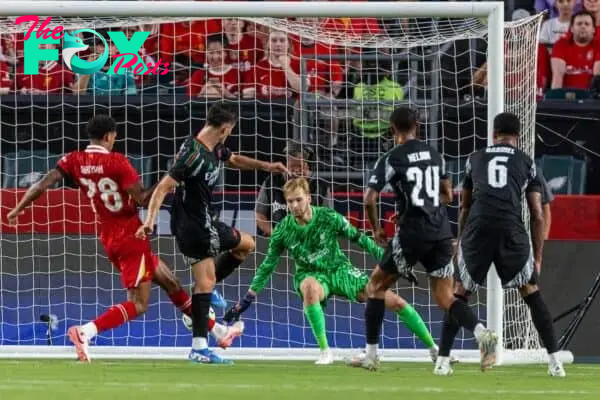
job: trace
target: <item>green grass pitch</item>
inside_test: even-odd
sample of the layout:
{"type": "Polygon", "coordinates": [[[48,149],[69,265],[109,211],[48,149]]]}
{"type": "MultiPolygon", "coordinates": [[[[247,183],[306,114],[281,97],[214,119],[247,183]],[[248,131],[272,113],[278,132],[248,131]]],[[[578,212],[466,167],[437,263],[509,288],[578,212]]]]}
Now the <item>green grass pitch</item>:
{"type": "Polygon", "coordinates": [[[500,367],[482,374],[476,365],[458,364],[451,377],[437,377],[432,374],[433,365],[420,363],[383,363],[378,371],[374,372],[350,368],[340,363],[330,366],[316,366],[309,362],[268,362],[238,361],[234,366],[202,365],[191,364],[185,361],[121,361],[95,360],[90,364],[81,364],[74,361],[56,360],[0,360],[0,399],[13,400],[27,399],[60,400],[104,400],[135,399],[152,400],[203,399],[278,400],[427,399],[462,400],[497,399],[507,400],[518,399],[534,400],[565,399],[600,399],[600,366],[585,364],[566,366],[568,376],[564,379],[547,377],[545,366],[500,367]]]}

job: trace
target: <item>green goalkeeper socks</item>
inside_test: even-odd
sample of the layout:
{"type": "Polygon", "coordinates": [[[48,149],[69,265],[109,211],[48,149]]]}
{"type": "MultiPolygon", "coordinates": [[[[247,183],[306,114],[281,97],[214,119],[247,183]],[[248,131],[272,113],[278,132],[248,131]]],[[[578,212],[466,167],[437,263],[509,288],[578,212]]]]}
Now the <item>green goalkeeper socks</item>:
{"type": "Polygon", "coordinates": [[[304,306],[304,312],[308,320],[320,349],[323,350],[328,349],[328,344],[325,327],[325,319],[324,314],[322,308],[320,304],[311,304],[313,305],[304,306]]]}
{"type": "Polygon", "coordinates": [[[396,313],[399,318],[410,331],[411,331],[429,348],[433,347],[435,343],[427,327],[418,312],[410,305],[406,304],[404,308],[396,313]]]}

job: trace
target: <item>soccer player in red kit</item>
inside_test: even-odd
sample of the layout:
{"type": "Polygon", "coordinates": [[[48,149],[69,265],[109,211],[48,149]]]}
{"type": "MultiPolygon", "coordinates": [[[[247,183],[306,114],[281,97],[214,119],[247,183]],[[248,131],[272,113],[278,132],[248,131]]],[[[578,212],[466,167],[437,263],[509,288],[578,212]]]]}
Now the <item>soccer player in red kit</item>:
{"type": "MultiPolygon", "coordinates": [[[[100,332],[115,328],[141,315],[147,310],[151,287],[153,281],[164,289],[175,306],[188,316],[192,315],[190,296],[181,286],[166,264],[153,253],[148,239],[139,239],[134,236],[137,229],[142,225],[138,215],[137,206],[147,203],[154,189],[143,189],[137,172],[124,154],[111,152],[117,136],[115,120],[106,115],[99,115],[92,118],[87,125],[87,131],[91,141],[84,151],[76,151],[69,153],[60,159],[56,167],[48,172],[42,180],[31,186],[19,203],[7,216],[9,223],[15,224],[18,215],[50,187],[65,177],[70,177],[88,196],[100,224],[100,239],[111,262],[120,271],[122,284],[128,293],[127,301],[114,305],[96,319],[81,326],[72,326],[68,331],[68,336],[75,346],[79,360],[90,361],[88,349],[89,341],[100,332]]],[[[222,347],[230,345],[233,338],[241,335],[241,328],[233,326],[228,329],[221,326],[218,331],[222,336],[217,340],[222,347]]]]}

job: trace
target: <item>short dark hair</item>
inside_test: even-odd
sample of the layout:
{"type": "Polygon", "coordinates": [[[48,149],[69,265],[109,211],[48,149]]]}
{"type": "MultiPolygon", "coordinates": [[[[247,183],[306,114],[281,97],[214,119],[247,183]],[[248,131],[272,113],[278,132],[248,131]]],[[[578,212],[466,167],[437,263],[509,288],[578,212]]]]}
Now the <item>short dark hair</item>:
{"type": "Polygon", "coordinates": [[[288,142],[284,150],[287,157],[293,157],[302,158],[306,161],[309,161],[312,157],[313,151],[311,147],[307,146],[303,146],[299,143],[295,142],[288,142]]]}
{"type": "Polygon", "coordinates": [[[220,33],[215,33],[217,34],[212,34],[207,36],[206,39],[206,45],[207,49],[210,43],[218,43],[222,45],[224,49],[225,48],[229,46],[229,43],[227,38],[224,34],[220,33]]]}
{"type": "Polygon", "coordinates": [[[87,133],[89,138],[95,140],[102,140],[107,133],[116,131],[116,123],[114,119],[108,115],[104,114],[100,114],[92,117],[88,122],[86,128],[87,133]]]}
{"type": "Polygon", "coordinates": [[[419,114],[417,110],[412,108],[403,106],[395,109],[390,116],[390,122],[393,127],[400,133],[404,133],[408,132],[416,127],[418,123],[419,119],[419,114]]]}
{"type": "Polygon", "coordinates": [[[211,106],[207,114],[206,120],[206,124],[215,127],[219,127],[227,123],[235,123],[237,120],[237,113],[233,105],[227,104],[223,102],[218,102],[211,106]]]}
{"type": "Polygon", "coordinates": [[[593,14],[589,11],[584,9],[572,15],[570,23],[570,27],[572,27],[576,18],[583,16],[588,16],[591,18],[592,22],[592,26],[596,26],[596,19],[594,14],[593,14]]]}
{"type": "Polygon", "coordinates": [[[493,123],[493,127],[494,133],[506,135],[519,136],[520,132],[520,121],[518,116],[512,113],[508,112],[502,112],[495,117],[493,123]]]}

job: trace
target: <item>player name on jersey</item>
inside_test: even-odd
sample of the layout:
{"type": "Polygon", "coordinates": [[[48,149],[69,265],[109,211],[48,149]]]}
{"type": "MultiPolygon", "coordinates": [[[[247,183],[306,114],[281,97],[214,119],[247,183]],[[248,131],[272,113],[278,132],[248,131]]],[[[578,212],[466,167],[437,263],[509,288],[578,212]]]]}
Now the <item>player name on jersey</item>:
{"type": "Polygon", "coordinates": [[[420,151],[422,152],[417,152],[408,154],[407,157],[410,163],[413,163],[423,161],[431,160],[431,153],[428,151],[420,151]]]}
{"type": "Polygon", "coordinates": [[[104,169],[102,165],[87,165],[83,166],[80,166],[80,170],[81,174],[85,175],[96,174],[102,174],[104,173],[104,169]]]}
{"type": "Polygon", "coordinates": [[[501,147],[490,147],[486,148],[485,152],[488,153],[498,153],[515,154],[515,149],[511,147],[503,146],[499,146],[501,147]]]}

